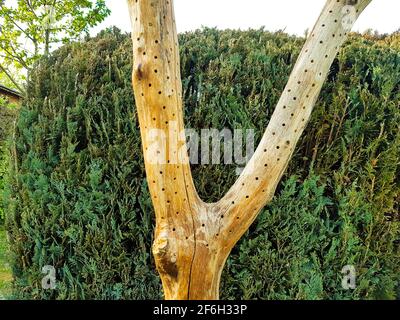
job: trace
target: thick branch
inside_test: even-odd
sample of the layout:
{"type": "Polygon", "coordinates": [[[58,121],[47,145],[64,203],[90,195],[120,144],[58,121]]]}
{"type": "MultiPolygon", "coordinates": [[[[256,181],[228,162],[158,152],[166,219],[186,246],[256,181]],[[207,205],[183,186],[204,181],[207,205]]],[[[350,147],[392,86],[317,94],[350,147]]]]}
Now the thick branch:
{"type": "Polygon", "coordinates": [[[206,204],[200,200],[194,188],[185,144],[182,101],[178,43],[173,11],[172,0],[149,1],[141,0],[128,0],[132,25],[134,68],[132,78],[144,150],[146,172],[157,221],[153,251],[167,299],[217,299],[220,275],[229,252],[253,221],[262,207],[270,201],[293,153],[295,147],[305,127],[334,58],[356,19],[371,0],[328,0],[310,36],[305,44],[260,144],[254,155],[238,180],[222,200],[214,204],[206,204]],[[355,7],[346,5],[350,2],[356,3],[355,7]]]}
{"type": "Polygon", "coordinates": [[[171,298],[175,297],[188,298],[189,282],[195,247],[194,214],[195,208],[200,207],[201,203],[195,191],[184,141],[181,133],[184,129],[183,121],[182,94],[180,71],[178,41],[174,18],[172,1],[142,1],[128,0],[133,30],[132,34],[134,62],[132,79],[139,118],[145,158],[146,174],[157,220],[153,249],[158,269],[162,277],[166,297],[171,298]]]}
{"type": "Polygon", "coordinates": [[[348,0],[328,0],[318,20],[308,38],[300,54],[287,84],[274,112],[264,135],[254,155],[237,181],[227,194],[218,204],[219,210],[218,214],[223,214],[225,222],[221,223],[223,232],[227,239],[227,246],[232,247],[248,228],[254,220],[261,209],[272,199],[276,188],[293,154],[295,147],[309,120],[313,109],[331,65],[340,47],[347,38],[349,32],[355,21],[371,0],[361,0],[353,7],[347,5],[348,0]]]}

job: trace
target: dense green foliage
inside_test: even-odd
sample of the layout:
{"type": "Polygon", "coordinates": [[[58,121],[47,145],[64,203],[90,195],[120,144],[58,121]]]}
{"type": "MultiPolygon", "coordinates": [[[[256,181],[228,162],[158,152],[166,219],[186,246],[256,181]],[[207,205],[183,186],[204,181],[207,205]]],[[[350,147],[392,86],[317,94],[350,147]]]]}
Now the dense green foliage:
{"type": "Polygon", "coordinates": [[[12,278],[8,261],[8,245],[6,239],[6,233],[4,229],[4,212],[3,195],[7,179],[7,175],[9,166],[9,149],[6,147],[9,145],[10,135],[12,131],[13,122],[15,121],[16,113],[16,106],[10,105],[6,99],[0,97],[0,300],[9,294],[11,281],[12,278]]]}
{"type": "Polygon", "coordinates": [[[7,145],[8,145],[10,135],[12,131],[12,127],[16,117],[16,106],[9,104],[7,100],[1,97],[0,98],[0,156],[0,225],[4,225],[3,194],[8,172],[9,156],[7,145]]]}
{"type": "Polygon", "coordinates": [[[0,143],[0,225],[4,225],[4,211],[3,196],[4,192],[8,166],[9,163],[8,158],[7,148],[3,146],[0,143]]]}
{"type": "Polygon", "coordinates": [[[9,263],[9,257],[8,259],[9,254],[8,245],[6,237],[6,233],[3,225],[0,225],[0,300],[7,298],[10,295],[11,287],[12,276],[9,263]]]}
{"type": "MultiPolygon", "coordinates": [[[[138,125],[131,87],[131,45],[128,37],[113,29],[83,43],[64,46],[37,67],[29,86],[29,96],[19,115],[16,136],[17,157],[11,176],[7,217],[13,255],[13,271],[16,278],[14,294],[20,298],[51,298],[66,299],[101,298],[120,299],[161,298],[162,292],[151,254],[153,212],[145,180],[138,125]],[[57,290],[41,289],[41,270],[44,265],[53,265],[57,270],[57,290]]],[[[233,251],[224,271],[221,292],[222,298],[269,299],[395,299],[399,294],[400,267],[399,182],[400,125],[400,34],[379,38],[371,36],[352,35],[335,61],[309,124],[272,203],[264,209],[255,223],[233,251]],[[357,287],[354,291],[341,289],[342,267],[351,264],[357,269],[357,287]]],[[[261,30],[245,32],[206,30],[180,35],[186,126],[192,128],[255,128],[258,142],[284,86],[304,40],[281,33],[273,34],[261,30]]],[[[193,169],[196,186],[203,199],[214,201],[223,195],[236,178],[234,166],[215,165],[203,166],[195,165],[193,169]]]]}

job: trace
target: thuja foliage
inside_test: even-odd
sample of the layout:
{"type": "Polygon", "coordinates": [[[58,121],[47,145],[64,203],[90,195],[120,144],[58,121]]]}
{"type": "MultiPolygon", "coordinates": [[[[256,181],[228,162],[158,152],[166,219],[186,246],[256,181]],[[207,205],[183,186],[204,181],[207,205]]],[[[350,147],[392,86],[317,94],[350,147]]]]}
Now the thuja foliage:
{"type": "Polygon", "coordinates": [[[16,115],[16,106],[7,102],[9,101],[0,96],[0,225],[4,225],[4,211],[3,198],[5,186],[6,183],[9,164],[9,149],[7,148],[12,130],[13,125],[16,115]]]}
{"type": "MultiPolygon", "coordinates": [[[[116,30],[109,30],[84,42],[64,46],[38,65],[29,84],[28,97],[19,115],[16,133],[16,157],[12,170],[7,207],[7,223],[13,255],[14,295],[19,298],[97,299],[153,299],[162,297],[162,290],[151,253],[154,217],[145,178],[138,125],[131,85],[132,64],[130,38],[116,30]],[[51,264],[57,271],[57,289],[42,290],[42,267],[51,264]]],[[[379,37],[353,34],[335,61],[309,124],[272,203],[266,207],[248,232],[233,250],[223,274],[221,297],[229,299],[396,299],[399,295],[400,266],[399,188],[400,118],[400,34],[379,37]],[[357,270],[356,290],[342,289],[342,267],[352,264],[357,270]]],[[[256,143],[260,140],[305,39],[257,30],[242,32],[205,29],[180,35],[186,126],[195,129],[205,128],[256,129],[256,143]]],[[[195,184],[202,198],[212,202],[219,199],[236,179],[235,167],[222,165],[193,165],[195,184]]]]}

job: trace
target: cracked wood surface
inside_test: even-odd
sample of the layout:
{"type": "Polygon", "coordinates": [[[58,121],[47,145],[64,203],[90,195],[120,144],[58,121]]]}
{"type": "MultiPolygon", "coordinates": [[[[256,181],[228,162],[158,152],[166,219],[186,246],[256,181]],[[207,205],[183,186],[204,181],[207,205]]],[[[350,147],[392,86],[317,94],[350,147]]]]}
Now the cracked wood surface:
{"type": "Polygon", "coordinates": [[[220,278],[226,260],[232,248],[253,222],[262,208],[270,201],[293,153],[296,145],[309,119],[331,65],[340,47],[346,39],[353,23],[372,0],[328,0],[316,24],[305,43],[257,150],[236,182],[218,203],[205,203],[199,197],[194,186],[187,154],[184,133],[182,91],[179,50],[172,0],[128,0],[132,29],[133,53],[133,70],[132,79],[142,139],[147,179],[156,216],[155,239],[153,245],[153,252],[166,299],[218,299],[220,278]]]}

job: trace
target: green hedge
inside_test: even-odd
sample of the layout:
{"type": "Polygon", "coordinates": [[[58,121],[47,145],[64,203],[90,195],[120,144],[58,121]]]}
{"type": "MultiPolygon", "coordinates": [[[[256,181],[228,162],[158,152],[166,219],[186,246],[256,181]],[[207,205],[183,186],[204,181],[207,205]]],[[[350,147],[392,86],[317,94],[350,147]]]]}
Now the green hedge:
{"type": "Polygon", "coordinates": [[[9,104],[7,100],[0,96],[0,155],[0,226],[4,225],[4,210],[3,197],[6,181],[8,171],[9,161],[9,155],[7,146],[10,140],[10,135],[16,116],[17,106],[9,104]]]}
{"type": "MultiPolygon", "coordinates": [[[[151,252],[154,218],[144,173],[138,124],[131,87],[131,47],[129,37],[116,30],[109,30],[83,43],[63,46],[36,68],[29,86],[28,100],[24,103],[18,119],[16,137],[17,158],[12,172],[7,211],[7,223],[13,255],[14,293],[16,298],[99,299],[153,299],[163,297],[151,252]],[[43,265],[54,265],[58,280],[56,290],[42,290],[41,284],[43,265]]],[[[247,234],[234,249],[224,271],[221,292],[222,298],[269,299],[394,299],[399,296],[400,266],[399,190],[400,118],[400,34],[377,38],[353,34],[335,61],[309,124],[272,203],[264,209],[247,234]],[[341,269],[346,265],[355,265],[357,272],[357,289],[343,290],[341,269]]],[[[257,30],[242,32],[205,29],[180,35],[186,126],[192,128],[255,128],[258,143],[305,39],[257,30]]],[[[219,199],[236,179],[235,166],[213,165],[193,165],[195,184],[202,198],[211,201],[219,199]]]]}

